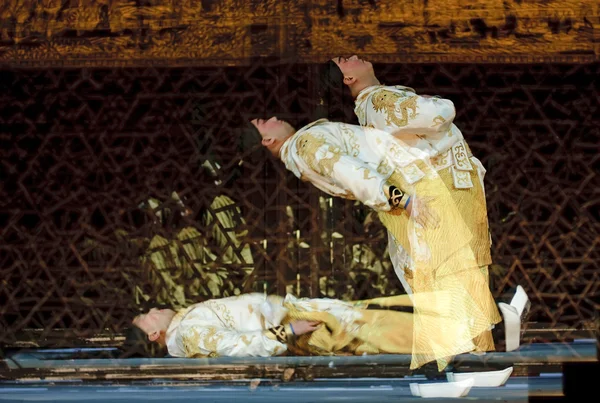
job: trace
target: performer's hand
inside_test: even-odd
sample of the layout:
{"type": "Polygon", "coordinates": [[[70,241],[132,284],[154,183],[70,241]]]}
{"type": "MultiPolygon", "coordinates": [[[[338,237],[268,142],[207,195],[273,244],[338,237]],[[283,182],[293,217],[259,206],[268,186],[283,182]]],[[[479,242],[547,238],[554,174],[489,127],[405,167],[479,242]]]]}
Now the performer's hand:
{"type": "Polygon", "coordinates": [[[294,333],[297,336],[308,333],[314,331],[318,329],[321,322],[314,321],[298,320],[300,321],[295,321],[291,323],[294,333]]]}
{"type": "Polygon", "coordinates": [[[406,212],[415,219],[415,221],[419,224],[424,228],[429,229],[434,229],[439,227],[439,218],[437,214],[429,206],[429,202],[430,204],[434,197],[424,197],[417,200],[418,205],[418,213],[413,216],[412,212],[414,201],[414,195],[406,208],[406,212]]]}

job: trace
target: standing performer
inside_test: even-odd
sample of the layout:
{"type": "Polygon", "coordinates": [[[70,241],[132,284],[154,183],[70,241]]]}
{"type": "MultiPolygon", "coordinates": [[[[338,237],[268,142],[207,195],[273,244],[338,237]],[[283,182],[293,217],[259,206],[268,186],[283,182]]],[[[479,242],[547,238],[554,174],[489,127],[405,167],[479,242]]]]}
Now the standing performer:
{"type": "MultiPolygon", "coordinates": [[[[327,63],[321,76],[320,94],[324,102],[335,104],[333,101],[343,102],[346,87],[355,101],[355,112],[361,126],[371,127],[387,131],[407,144],[424,152],[430,157],[432,164],[448,189],[465,222],[473,234],[470,244],[480,271],[489,283],[489,274],[488,267],[491,263],[491,240],[488,223],[487,210],[483,180],[485,169],[479,160],[474,157],[461,132],[453,122],[455,115],[455,108],[450,100],[423,95],[417,95],[413,89],[401,86],[389,86],[381,85],[374,72],[372,64],[355,56],[349,58],[337,57],[327,63]]],[[[411,264],[407,254],[397,242],[390,242],[390,254],[394,253],[397,262],[411,264]]],[[[494,346],[491,331],[487,331],[477,341],[477,351],[493,350],[494,346]]],[[[489,293],[489,287],[478,292],[489,293]]],[[[413,291],[407,287],[407,293],[413,291]]]]}
{"type": "Polygon", "coordinates": [[[483,345],[478,340],[495,324],[501,320],[487,283],[478,266],[470,245],[473,236],[443,181],[430,163],[428,154],[380,130],[321,120],[312,123],[296,131],[288,123],[274,118],[267,120],[256,119],[252,122],[261,135],[263,145],[300,179],[310,182],[328,194],[349,199],[356,199],[379,212],[379,217],[395,240],[410,256],[411,264],[405,272],[404,279],[415,293],[446,293],[451,297],[430,301],[437,315],[424,315],[425,307],[415,301],[414,341],[411,368],[417,368],[428,362],[437,360],[439,370],[445,368],[452,357],[461,353],[493,349],[493,345],[483,345]],[[444,340],[434,340],[432,335],[441,333],[443,328],[444,340]]]}
{"type": "MultiPolygon", "coordinates": [[[[471,246],[482,272],[488,279],[488,265],[492,262],[490,250],[491,242],[489,230],[483,180],[485,169],[479,160],[473,156],[461,132],[453,123],[455,112],[454,104],[449,100],[436,97],[417,95],[414,90],[406,87],[381,85],[374,73],[371,63],[353,56],[349,58],[337,57],[328,62],[321,78],[321,94],[324,100],[337,99],[341,101],[343,97],[332,97],[332,92],[342,94],[345,85],[355,100],[355,112],[361,126],[374,128],[390,132],[409,146],[418,148],[430,157],[431,163],[450,192],[464,220],[469,227],[473,235],[471,246]]],[[[408,286],[407,293],[413,291],[408,286]]],[[[409,263],[404,257],[401,261],[409,263]]]]}

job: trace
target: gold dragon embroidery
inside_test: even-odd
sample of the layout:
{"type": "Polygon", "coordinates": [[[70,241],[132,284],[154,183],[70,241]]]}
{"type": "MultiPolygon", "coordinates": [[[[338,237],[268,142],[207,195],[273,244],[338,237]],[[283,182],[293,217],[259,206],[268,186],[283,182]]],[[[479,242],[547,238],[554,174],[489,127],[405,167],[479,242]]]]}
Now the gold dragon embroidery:
{"type": "Polygon", "coordinates": [[[203,356],[202,350],[207,350],[213,355],[217,354],[217,348],[218,344],[223,338],[223,336],[218,334],[217,328],[213,327],[209,327],[206,332],[200,332],[196,329],[191,329],[184,333],[182,340],[187,356],[203,356]]]}
{"type": "Polygon", "coordinates": [[[317,156],[317,151],[326,143],[325,139],[315,136],[310,133],[302,133],[297,142],[297,154],[306,162],[309,167],[324,176],[331,177],[333,171],[333,167],[340,159],[342,155],[340,152],[339,148],[329,145],[327,151],[332,154],[332,156],[319,159],[317,156]]]}
{"type": "Polygon", "coordinates": [[[409,118],[415,118],[417,115],[417,102],[418,96],[411,96],[401,101],[402,96],[392,91],[386,90],[379,90],[373,94],[371,99],[375,111],[385,113],[386,117],[386,125],[394,125],[397,127],[403,127],[408,125],[409,118]],[[400,113],[401,117],[400,118],[396,112],[400,113]],[[409,114],[409,110],[411,110],[412,114],[409,114]]]}

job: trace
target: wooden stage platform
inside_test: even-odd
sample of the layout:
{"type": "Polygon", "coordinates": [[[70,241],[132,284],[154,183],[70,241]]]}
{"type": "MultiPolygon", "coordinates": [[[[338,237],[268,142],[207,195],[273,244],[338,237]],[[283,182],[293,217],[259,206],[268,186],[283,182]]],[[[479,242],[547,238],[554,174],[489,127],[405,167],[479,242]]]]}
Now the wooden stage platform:
{"type": "MultiPolygon", "coordinates": [[[[112,402],[165,400],[176,402],[199,401],[222,402],[301,402],[334,401],[354,402],[409,401],[421,399],[411,396],[409,386],[411,382],[433,382],[420,375],[416,375],[409,370],[410,355],[398,355],[311,357],[230,358],[192,359],[170,358],[116,358],[120,350],[114,346],[96,348],[10,350],[1,362],[3,367],[0,371],[0,402],[66,402],[77,401],[112,402]]],[[[600,379],[598,371],[598,347],[596,339],[578,339],[567,343],[536,343],[523,345],[518,351],[489,353],[483,356],[467,354],[456,357],[454,364],[463,371],[514,367],[513,374],[505,386],[497,388],[472,388],[465,401],[560,401],[566,397],[567,382],[581,383],[587,377],[600,379]],[[580,368],[568,375],[567,368],[580,368]]]]}

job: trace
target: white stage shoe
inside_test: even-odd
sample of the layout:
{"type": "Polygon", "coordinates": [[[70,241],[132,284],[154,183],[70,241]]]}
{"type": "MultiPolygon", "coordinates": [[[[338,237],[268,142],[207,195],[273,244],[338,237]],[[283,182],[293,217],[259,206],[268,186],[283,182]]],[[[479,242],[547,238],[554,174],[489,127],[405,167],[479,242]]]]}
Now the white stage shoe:
{"type": "Polygon", "coordinates": [[[497,387],[502,386],[506,383],[513,371],[513,367],[509,367],[503,370],[495,371],[474,372],[462,373],[446,373],[448,382],[461,382],[469,379],[473,379],[473,387],[497,387]]]}
{"type": "Polygon", "coordinates": [[[514,351],[520,346],[521,330],[521,324],[524,317],[526,317],[531,305],[528,297],[524,289],[519,285],[510,303],[510,305],[502,302],[498,304],[504,320],[506,343],[506,351],[514,351]]]}
{"type": "Polygon", "coordinates": [[[410,389],[413,396],[419,396],[425,398],[438,398],[442,397],[451,398],[455,398],[467,396],[474,382],[472,378],[457,382],[429,383],[420,384],[416,383],[410,383],[410,389]]]}

